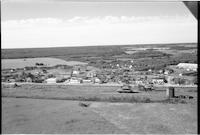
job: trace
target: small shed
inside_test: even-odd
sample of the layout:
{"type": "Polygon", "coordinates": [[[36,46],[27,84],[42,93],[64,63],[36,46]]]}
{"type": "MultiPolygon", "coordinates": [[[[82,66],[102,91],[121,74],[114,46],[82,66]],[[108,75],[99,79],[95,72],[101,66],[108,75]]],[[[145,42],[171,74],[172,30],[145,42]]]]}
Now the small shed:
{"type": "Polygon", "coordinates": [[[80,82],[80,80],[75,78],[71,78],[69,81],[70,84],[79,84],[80,82]]]}

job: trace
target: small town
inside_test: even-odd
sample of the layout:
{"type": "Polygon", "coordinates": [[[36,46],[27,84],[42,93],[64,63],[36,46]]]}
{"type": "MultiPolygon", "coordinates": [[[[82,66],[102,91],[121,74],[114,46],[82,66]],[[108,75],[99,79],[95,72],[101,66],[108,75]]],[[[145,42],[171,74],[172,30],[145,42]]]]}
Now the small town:
{"type": "Polygon", "coordinates": [[[0,0],[1,10],[1,37],[2,41],[1,52],[1,121],[1,134],[8,134],[129,134],[133,135],[144,134],[198,134],[198,93],[198,32],[198,9],[199,3],[195,1],[154,1],[114,0],[19,0],[0,0]]]}
{"type": "Polygon", "coordinates": [[[50,84],[54,83],[71,84],[119,84],[126,83],[134,85],[143,84],[147,84],[162,85],[166,84],[179,85],[196,85],[197,81],[195,77],[193,77],[197,75],[197,64],[185,63],[180,63],[177,65],[172,65],[164,69],[156,70],[149,69],[146,71],[138,71],[134,70],[134,65],[132,65],[130,61],[129,64],[123,63],[110,62],[103,65],[107,65],[102,68],[98,68],[86,65],[77,65],[73,66],[63,65],[58,65],[51,67],[45,66],[45,63],[35,63],[35,67],[27,67],[15,69],[2,69],[2,82],[7,82],[12,83],[16,82],[37,83],[45,83],[50,84]]]}

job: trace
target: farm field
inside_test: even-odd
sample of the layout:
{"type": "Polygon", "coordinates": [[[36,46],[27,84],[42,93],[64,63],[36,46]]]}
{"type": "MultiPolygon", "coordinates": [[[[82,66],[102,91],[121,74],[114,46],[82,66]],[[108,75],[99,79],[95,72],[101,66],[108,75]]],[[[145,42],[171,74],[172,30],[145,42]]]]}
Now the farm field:
{"type": "MultiPolygon", "coordinates": [[[[18,87],[12,88],[3,86],[2,89],[2,96],[5,97],[29,98],[42,99],[52,99],[73,100],[94,101],[105,101],[114,102],[118,101],[123,102],[146,102],[147,99],[152,101],[153,102],[158,102],[166,99],[166,93],[165,88],[158,88],[157,87],[155,91],[147,92],[138,92],[137,88],[135,88],[136,93],[119,93],[118,94],[117,89],[121,88],[118,86],[103,86],[71,85],[43,85],[25,84],[18,87]]],[[[176,88],[175,90],[175,94],[176,96],[183,95],[187,95],[192,96],[195,98],[186,102],[196,103],[197,101],[197,88],[176,88]]]]}
{"type": "Polygon", "coordinates": [[[175,133],[182,134],[186,134],[197,133],[197,104],[174,104],[152,103],[116,103],[94,102],[90,102],[90,107],[82,107],[79,105],[79,101],[57,100],[28,99],[22,98],[2,98],[2,133],[4,134],[11,133],[15,134],[19,133],[21,134],[38,133],[42,134],[49,133],[55,133],[59,134],[64,133],[87,133],[85,134],[94,133],[96,134],[101,133],[110,134],[112,133],[117,134],[130,133],[134,134],[143,133],[156,134],[154,133],[161,134],[167,133],[170,134],[175,133]]]}
{"type": "Polygon", "coordinates": [[[48,57],[43,57],[39,58],[33,58],[17,59],[4,59],[0,60],[2,61],[2,69],[13,68],[21,68],[35,66],[35,63],[43,63],[45,67],[46,66],[50,67],[58,65],[66,65],[73,66],[79,64],[87,64],[87,63],[75,61],[66,61],[61,59],[48,57]]]}

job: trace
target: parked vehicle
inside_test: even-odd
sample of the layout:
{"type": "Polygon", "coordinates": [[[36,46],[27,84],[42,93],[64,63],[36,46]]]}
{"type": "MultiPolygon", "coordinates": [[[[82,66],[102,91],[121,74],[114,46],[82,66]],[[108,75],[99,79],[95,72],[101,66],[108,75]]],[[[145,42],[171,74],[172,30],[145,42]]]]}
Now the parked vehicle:
{"type": "Polygon", "coordinates": [[[127,84],[124,84],[124,85],[120,87],[117,91],[117,92],[122,93],[133,93],[134,92],[131,86],[127,84]]]}

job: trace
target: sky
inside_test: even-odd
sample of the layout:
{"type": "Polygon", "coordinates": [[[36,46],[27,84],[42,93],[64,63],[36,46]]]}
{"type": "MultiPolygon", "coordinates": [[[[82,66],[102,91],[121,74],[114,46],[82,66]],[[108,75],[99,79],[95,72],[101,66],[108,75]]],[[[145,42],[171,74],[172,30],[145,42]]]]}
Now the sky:
{"type": "Polygon", "coordinates": [[[84,1],[74,0],[76,1],[64,0],[2,0],[1,5],[1,23],[2,45],[2,49],[11,48],[29,48],[52,47],[83,46],[106,45],[116,45],[139,44],[174,43],[188,43],[190,42],[197,43],[197,21],[195,18],[185,6],[182,2],[129,2],[131,1],[121,2],[114,0],[100,2],[100,0],[89,1],[84,1]]]}

